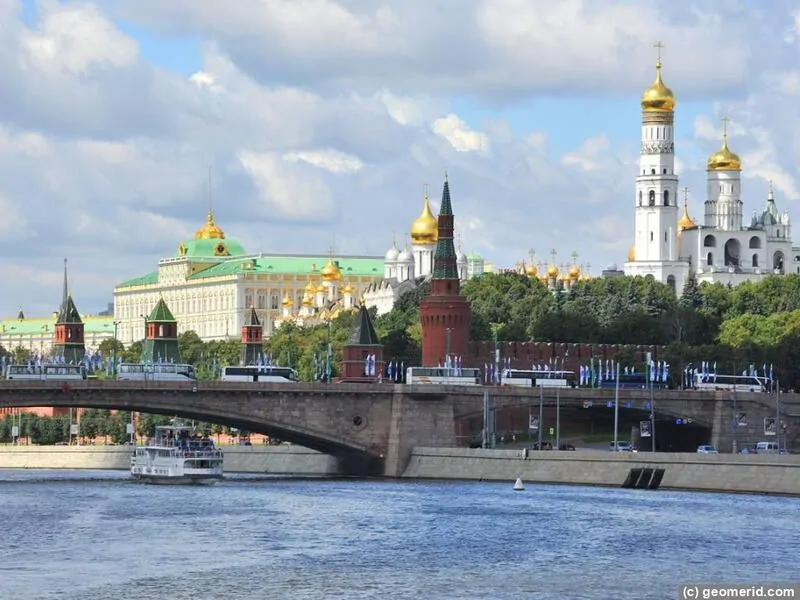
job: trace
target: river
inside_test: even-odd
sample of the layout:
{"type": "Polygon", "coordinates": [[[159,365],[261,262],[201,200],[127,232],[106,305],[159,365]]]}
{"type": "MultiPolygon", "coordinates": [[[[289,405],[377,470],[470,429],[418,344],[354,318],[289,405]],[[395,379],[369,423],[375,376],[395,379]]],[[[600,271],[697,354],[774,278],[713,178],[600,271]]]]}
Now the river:
{"type": "Polygon", "coordinates": [[[656,600],[677,598],[678,585],[689,581],[766,583],[796,580],[800,541],[800,504],[797,499],[756,496],[529,485],[524,492],[512,492],[512,483],[415,482],[233,478],[210,488],[149,486],[130,482],[125,473],[116,472],[0,470],[0,599],[19,600],[164,600],[269,599],[578,600],[656,600]]]}

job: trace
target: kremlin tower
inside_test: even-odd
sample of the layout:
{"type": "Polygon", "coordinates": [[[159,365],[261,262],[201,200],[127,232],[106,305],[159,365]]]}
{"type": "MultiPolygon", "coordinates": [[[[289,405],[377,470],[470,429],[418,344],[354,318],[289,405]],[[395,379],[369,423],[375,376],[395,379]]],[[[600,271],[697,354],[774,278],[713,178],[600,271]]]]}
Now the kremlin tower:
{"type": "Polygon", "coordinates": [[[53,357],[58,361],[68,364],[77,365],[83,363],[86,352],[84,337],[84,324],[69,292],[67,270],[67,259],[64,259],[64,276],[62,302],[59,310],[54,328],[54,338],[52,348],[53,357]]]}
{"type": "Polygon", "coordinates": [[[420,304],[420,322],[422,330],[422,366],[444,365],[448,356],[467,356],[469,351],[469,340],[471,313],[468,302],[460,293],[460,283],[454,239],[454,217],[452,209],[448,179],[445,174],[441,205],[439,210],[436,247],[433,259],[433,270],[429,295],[420,304]]]}

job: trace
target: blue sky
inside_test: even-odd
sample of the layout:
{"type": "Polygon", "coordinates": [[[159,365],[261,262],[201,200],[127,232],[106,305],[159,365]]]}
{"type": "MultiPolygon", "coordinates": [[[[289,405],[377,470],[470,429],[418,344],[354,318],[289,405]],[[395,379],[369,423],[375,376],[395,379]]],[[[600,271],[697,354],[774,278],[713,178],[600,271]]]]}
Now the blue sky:
{"type": "Polygon", "coordinates": [[[0,315],[15,314],[19,304],[44,315],[58,299],[60,257],[69,255],[81,306],[104,308],[116,282],[148,272],[202,224],[206,207],[205,180],[210,165],[214,173],[215,209],[220,226],[252,252],[325,253],[333,242],[337,253],[384,254],[394,231],[405,232],[421,209],[420,189],[428,182],[436,205],[444,170],[449,172],[458,229],[468,252],[479,252],[498,267],[512,266],[534,248],[542,261],[557,247],[561,264],[574,251],[595,270],[624,260],[633,237],[634,178],[639,148],[641,92],[654,80],[655,42],[664,41],[664,79],[677,95],[676,133],[681,185],[689,186],[692,215],[701,216],[705,185],[704,159],[719,146],[722,114],[732,117],[731,147],[742,156],[745,213],[761,208],[769,179],[774,181],[779,208],[800,216],[800,142],[784,133],[800,129],[797,6],[789,0],[770,3],[690,0],[678,7],[651,0],[562,0],[544,12],[527,0],[472,0],[456,13],[450,0],[310,0],[301,3],[284,0],[85,0],[0,1],[0,97],[0,254],[0,277],[21,283],[0,299],[0,315]]]}

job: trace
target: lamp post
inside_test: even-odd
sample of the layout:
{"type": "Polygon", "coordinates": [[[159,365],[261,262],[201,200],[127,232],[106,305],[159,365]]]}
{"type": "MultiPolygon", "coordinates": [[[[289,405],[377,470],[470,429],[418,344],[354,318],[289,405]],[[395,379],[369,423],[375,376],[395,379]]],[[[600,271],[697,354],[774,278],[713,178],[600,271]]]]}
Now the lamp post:
{"type": "Polygon", "coordinates": [[[499,347],[500,339],[500,332],[502,328],[502,324],[496,323],[491,323],[491,327],[495,345],[495,371],[494,376],[495,382],[498,386],[500,383],[500,345],[499,347]]]}
{"type": "Polygon", "coordinates": [[[331,328],[331,320],[328,320],[327,335],[326,367],[326,382],[330,383],[331,379],[331,369],[332,351],[331,328]]]}
{"type": "Polygon", "coordinates": [[[446,350],[445,363],[445,367],[450,368],[450,358],[451,338],[452,328],[446,328],[446,350]]]}
{"type": "Polygon", "coordinates": [[[114,333],[113,341],[112,360],[112,375],[114,379],[116,379],[117,373],[117,365],[118,327],[120,325],[120,321],[113,321],[114,333]]]}

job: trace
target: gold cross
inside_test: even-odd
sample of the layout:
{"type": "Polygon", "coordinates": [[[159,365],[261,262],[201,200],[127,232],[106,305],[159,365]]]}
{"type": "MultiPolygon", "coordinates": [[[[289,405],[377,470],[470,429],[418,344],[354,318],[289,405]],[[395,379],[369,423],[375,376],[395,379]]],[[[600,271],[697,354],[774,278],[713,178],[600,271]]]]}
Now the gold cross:
{"type": "Polygon", "coordinates": [[[556,256],[557,256],[557,252],[555,249],[551,249],[550,253],[553,263],[554,264],[555,264],[556,256]]]}
{"type": "Polygon", "coordinates": [[[723,124],[723,136],[725,140],[727,140],[728,132],[728,122],[731,120],[726,116],[721,119],[721,120],[723,124]]]}
{"type": "Polygon", "coordinates": [[[665,46],[659,41],[658,43],[654,44],[654,48],[658,49],[657,50],[657,58],[660,63],[661,59],[661,51],[665,46]]]}
{"type": "Polygon", "coordinates": [[[688,195],[689,189],[688,187],[684,187],[683,189],[684,195],[684,203],[687,204],[688,204],[688,195]]]}
{"type": "Polygon", "coordinates": [[[423,186],[424,197],[427,198],[428,198],[428,192],[429,186],[426,182],[423,186]]]}
{"type": "Polygon", "coordinates": [[[535,250],[531,248],[530,250],[529,248],[529,256],[530,264],[533,265],[535,260],[535,250]]]}
{"type": "Polygon", "coordinates": [[[573,260],[573,264],[576,264],[577,258],[578,260],[579,255],[576,250],[572,252],[571,256],[573,260]]]}

